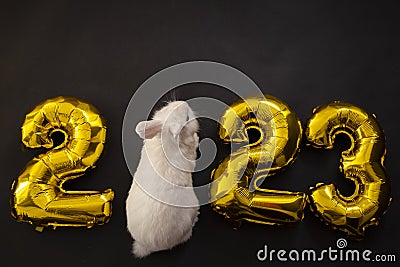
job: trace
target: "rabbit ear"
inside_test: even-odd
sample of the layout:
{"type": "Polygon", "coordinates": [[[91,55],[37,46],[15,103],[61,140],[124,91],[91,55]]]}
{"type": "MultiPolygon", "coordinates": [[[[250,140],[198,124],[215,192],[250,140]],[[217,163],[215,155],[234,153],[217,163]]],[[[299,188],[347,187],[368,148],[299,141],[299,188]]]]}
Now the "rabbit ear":
{"type": "Polygon", "coordinates": [[[135,130],[138,135],[143,139],[150,139],[154,137],[157,133],[161,132],[161,130],[163,125],[162,121],[158,120],[153,120],[149,121],[142,121],[138,123],[135,130]]]}
{"type": "Polygon", "coordinates": [[[173,136],[174,139],[178,139],[176,138],[178,137],[182,127],[181,126],[180,124],[176,123],[172,123],[168,125],[168,127],[173,136]]]}

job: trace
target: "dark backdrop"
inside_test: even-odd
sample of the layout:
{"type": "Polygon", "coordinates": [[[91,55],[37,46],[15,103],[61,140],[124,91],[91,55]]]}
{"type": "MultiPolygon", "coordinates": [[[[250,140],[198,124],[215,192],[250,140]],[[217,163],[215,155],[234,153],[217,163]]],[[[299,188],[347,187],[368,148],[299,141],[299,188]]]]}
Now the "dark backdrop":
{"type": "MultiPolygon", "coordinates": [[[[5,265],[30,266],[214,266],[218,264],[234,266],[268,265],[257,261],[256,252],[266,244],[272,249],[311,248],[319,250],[335,245],[336,240],[344,235],[327,227],[308,211],[300,224],[292,227],[275,227],[246,223],[236,232],[226,221],[207,206],[201,207],[200,219],[189,242],[170,251],[153,254],[145,260],[135,260],[130,253],[132,241],[125,227],[124,201],[132,179],[124,161],[121,142],[122,119],[129,100],[141,83],[156,72],[174,64],[194,60],[208,60],[228,64],[242,71],[252,78],[264,92],[275,96],[287,102],[304,123],[315,106],[339,99],[356,104],[375,114],[386,132],[388,153],[385,166],[392,183],[393,201],[379,226],[368,229],[365,240],[357,242],[348,240],[348,248],[370,249],[377,253],[396,254],[399,261],[399,177],[400,171],[398,161],[399,137],[398,98],[395,94],[400,85],[400,30],[400,1],[264,1],[258,2],[238,1],[131,1],[127,4],[95,1],[46,1],[9,2],[2,1],[0,9],[0,82],[1,102],[0,125],[1,143],[0,228],[1,234],[0,261],[5,265]],[[9,201],[11,184],[28,161],[40,152],[36,150],[25,151],[21,150],[20,127],[26,113],[43,100],[58,95],[72,95],[92,103],[100,109],[107,121],[108,131],[106,150],[96,169],[67,186],[73,189],[99,189],[111,188],[116,192],[112,220],[106,225],[89,229],[60,228],[39,233],[26,223],[17,223],[10,215],[9,201]]],[[[268,187],[308,192],[308,187],[320,181],[333,182],[346,194],[350,194],[353,185],[341,176],[338,169],[340,153],[350,143],[342,137],[333,151],[325,152],[302,146],[300,155],[292,167],[269,180],[268,187]]],[[[228,103],[234,99],[219,87],[201,84],[192,84],[175,89],[177,98],[187,99],[194,95],[213,96],[228,103]]],[[[216,137],[216,124],[202,120],[201,137],[216,137]]],[[[208,169],[193,176],[196,184],[206,182],[217,161],[208,169]]]]}

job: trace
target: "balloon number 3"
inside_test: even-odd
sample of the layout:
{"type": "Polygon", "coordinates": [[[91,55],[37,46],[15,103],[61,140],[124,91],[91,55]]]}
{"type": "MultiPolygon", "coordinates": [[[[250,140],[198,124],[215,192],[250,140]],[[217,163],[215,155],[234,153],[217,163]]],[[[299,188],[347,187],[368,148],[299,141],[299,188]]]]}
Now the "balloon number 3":
{"type": "MultiPolygon", "coordinates": [[[[251,129],[257,130],[260,135],[259,140],[239,149],[226,158],[221,163],[212,173],[211,199],[213,209],[228,219],[235,228],[239,227],[242,220],[266,224],[285,224],[299,222],[303,217],[306,197],[305,193],[272,190],[259,188],[264,178],[273,175],[294,161],[299,148],[302,132],[300,121],[287,105],[277,98],[266,95],[260,98],[252,98],[234,103],[221,117],[219,135],[226,142],[248,142],[248,136],[244,133],[251,129]]],[[[342,133],[350,136],[352,147],[342,153],[340,168],[345,177],[354,181],[356,188],[352,196],[346,197],[340,194],[333,184],[327,185],[321,183],[312,188],[308,198],[312,212],[328,225],[347,233],[349,237],[362,238],[366,227],[376,225],[385,212],[391,200],[390,184],[383,166],[384,157],[386,152],[384,134],[375,117],[357,106],[340,102],[334,102],[327,105],[316,108],[308,121],[305,133],[308,143],[318,148],[331,149],[337,134],[342,133]]]]}
{"type": "Polygon", "coordinates": [[[115,194],[110,188],[103,192],[87,191],[66,191],[61,187],[65,181],[82,176],[89,169],[94,168],[97,161],[102,153],[105,141],[106,131],[103,119],[92,105],[71,97],[57,97],[46,101],[39,105],[27,115],[22,127],[22,143],[29,148],[52,148],[51,150],[32,159],[26,166],[18,178],[13,184],[11,204],[12,208],[12,215],[19,221],[28,222],[36,226],[39,231],[45,226],[83,226],[90,227],[108,222],[111,215],[111,202],[115,194]],[[52,136],[56,131],[64,134],[64,140],[61,144],[54,147],[52,136]]]}
{"type": "Polygon", "coordinates": [[[308,143],[317,148],[329,149],[333,147],[335,136],[340,133],[346,134],[351,139],[351,147],[342,153],[340,170],[346,178],[351,179],[356,185],[354,194],[348,197],[342,196],[333,184],[327,185],[322,183],[311,189],[310,201],[311,207],[315,214],[328,224],[345,232],[355,238],[361,238],[366,228],[371,225],[377,225],[379,220],[385,212],[390,202],[390,184],[387,178],[383,164],[386,151],[384,134],[375,117],[360,108],[353,105],[340,102],[335,102],[330,104],[316,108],[307,124],[306,135],[308,143]]]}

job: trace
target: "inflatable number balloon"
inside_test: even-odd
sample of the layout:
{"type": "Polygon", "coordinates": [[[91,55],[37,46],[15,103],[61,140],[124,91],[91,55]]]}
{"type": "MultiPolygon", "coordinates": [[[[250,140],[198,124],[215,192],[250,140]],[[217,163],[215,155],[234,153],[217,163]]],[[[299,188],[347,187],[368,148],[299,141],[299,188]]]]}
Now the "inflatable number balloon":
{"type": "Polygon", "coordinates": [[[103,120],[98,111],[91,105],[71,97],[57,97],[43,102],[27,115],[22,127],[22,143],[29,148],[52,148],[51,150],[32,159],[26,166],[18,178],[13,184],[11,204],[12,208],[12,215],[19,221],[28,222],[36,226],[39,231],[45,226],[82,226],[91,227],[96,224],[107,223],[111,215],[111,203],[114,195],[112,190],[108,189],[103,192],[83,191],[66,191],[61,187],[65,181],[82,176],[86,170],[93,168],[102,153],[105,141],[106,131],[103,120]],[[51,137],[54,132],[61,132],[65,138],[61,144],[55,147],[51,137]]]}
{"type": "Polygon", "coordinates": [[[350,137],[351,147],[342,153],[340,170],[346,178],[351,179],[356,185],[354,194],[347,197],[340,194],[333,184],[318,184],[311,189],[310,202],[313,212],[324,221],[333,227],[348,233],[350,237],[359,238],[363,237],[365,229],[371,225],[376,225],[386,210],[390,202],[390,184],[385,172],[383,165],[385,154],[385,139],[384,134],[375,117],[357,106],[341,102],[334,102],[327,105],[317,107],[308,121],[306,132],[307,141],[314,147],[328,149],[332,148],[337,134],[343,133],[350,137]]]}
{"type": "Polygon", "coordinates": [[[259,188],[265,177],[273,175],[294,161],[299,148],[302,135],[301,123],[295,113],[282,101],[269,95],[263,97],[254,97],[234,103],[223,115],[220,122],[219,135],[224,142],[247,143],[248,145],[243,146],[224,159],[220,165],[212,172],[211,198],[213,202],[212,207],[215,211],[225,216],[235,228],[238,228],[243,220],[264,224],[277,225],[298,222],[303,218],[303,212],[306,202],[306,194],[299,192],[291,192],[259,188]],[[249,142],[249,137],[246,133],[251,131],[258,132],[259,138],[249,142]]]}

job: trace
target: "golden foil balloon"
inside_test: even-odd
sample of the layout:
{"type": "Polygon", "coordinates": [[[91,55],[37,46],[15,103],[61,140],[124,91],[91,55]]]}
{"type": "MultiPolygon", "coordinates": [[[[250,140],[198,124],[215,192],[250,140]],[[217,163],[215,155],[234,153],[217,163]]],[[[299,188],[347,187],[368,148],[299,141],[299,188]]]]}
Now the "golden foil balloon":
{"type": "Polygon", "coordinates": [[[45,226],[82,226],[91,227],[96,224],[103,224],[109,221],[111,214],[111,205],[114,195],[112,190],[108,189],[103,192],[89,191],[66,191],[61,187],[65,181],[82,176],[89,169],[94,168],[103,150],[106,134],[106,129],[103,119],[95,108],[89,104],[72,97],[56,97],[40,104],[31,112],[27,115],[22,127],[22,143],[29,148],[52,148],[48,152],[32,159],[27,165],[13,185],[11,202],[12,214],[18,221],[28,222],[36,226],[39,231],[45,226]],[[63,143],[55,147],[51,137],[54,132],[61,132],[65,138],[63,143]]]}
{"type": "Polygon", "coordinates": [[[386,175],[383,163],[386,151],[384,133],[374,116],[357,106],[341,102],[334,102],[327,105],[317,107],[308,121],[306,132],[307,141],[316,148],[332,149],[337,134],[342,133],[346,134],[351,140],[351,147],[342,153],[341,158],[340,170],[347,179],[351,179],[355,184],[355,191],[352,195],[347,197],[340,194],[333,184],[317,184],[315,188],[311,188],[310,202],[313,212],[324,221],[333,227],[348,233],[349,237],[358,238],[363,237],[365,229],[371,225],[377,225],[379,220],[386,211],[391,199],[390,183],[386,175]]]}
{"type": "Polygon", "coordinates": [[[294,161],[297,153],[302,136],[301,124],[295,113],[282,101],[269,95],[262,97],[256,97],[236,102],[223,114],[220,122],[219,135],[222,141],[246,144],[224,159],[220,165],[213,171],[212,176],[211,192],[212,207],[215,211],[226,217],[234,227],[238,228],[243,220],[264,224],[277,225],[298,222],[303,218],[303,212],[306,202],[306,197],[305,193],[265,189],[260,187],[265,177],[273,175],[294,161]],[[256,132],[259,136],[258,140],[249,141],[249,132],[256,132]]]}

